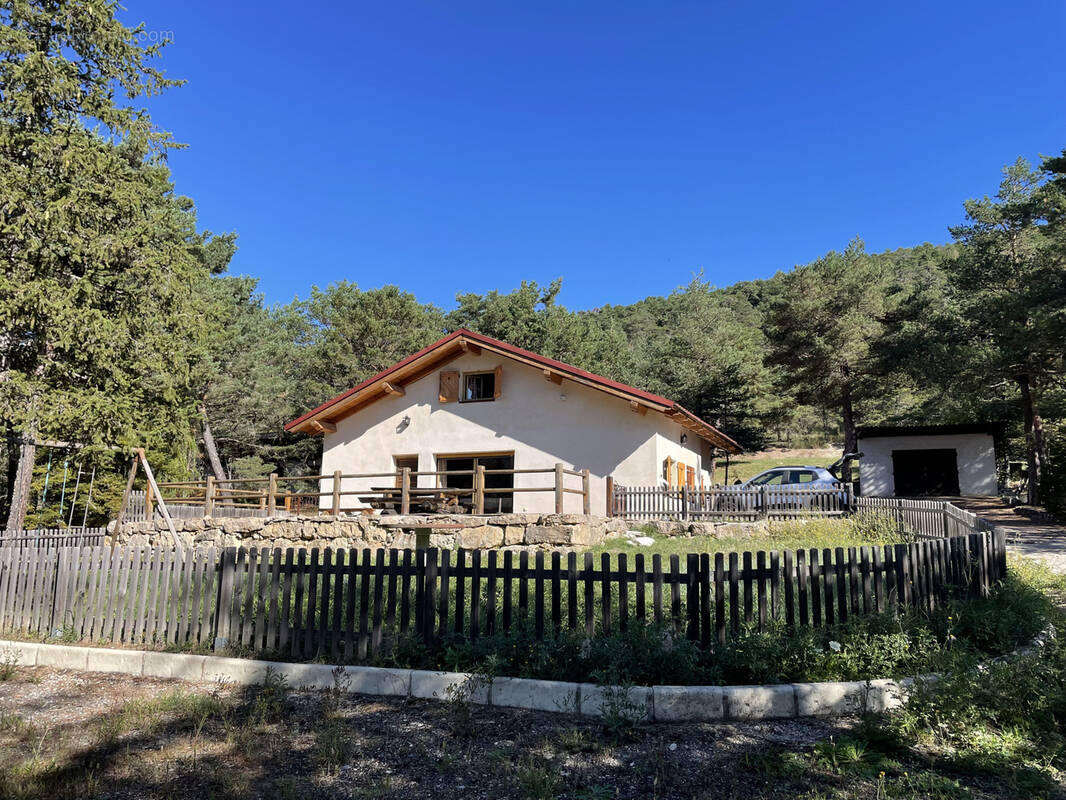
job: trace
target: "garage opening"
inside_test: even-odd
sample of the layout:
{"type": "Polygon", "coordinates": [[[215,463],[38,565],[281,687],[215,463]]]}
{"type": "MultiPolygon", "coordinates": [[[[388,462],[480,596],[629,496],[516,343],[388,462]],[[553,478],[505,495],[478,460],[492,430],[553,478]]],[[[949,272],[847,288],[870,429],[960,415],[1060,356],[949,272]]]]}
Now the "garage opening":
{"type": "Polygon", "coordinates": [[[955,496],[960,494],[957,452],[955,449],[908,449],[910,450],[892,450],[894,485],[894,494],[899,497],[932,496],[955,496]]]}
{"type": "Polygon", "coordinates": [[[510,472],[503,474],[493,474],[493,470],[514,470],[514,454],[470,454],[441,456],[437,457],[438,471],[460,471],[468,474],[448,475],[441,476],[442,485],[449,488],[470,489],[472,495],[474,472],[479,465],[486,469],[484,507],[485,513],[511,513],[513,509],[513,492],[505,491],[514,487],[514,475],[510,472]]]}

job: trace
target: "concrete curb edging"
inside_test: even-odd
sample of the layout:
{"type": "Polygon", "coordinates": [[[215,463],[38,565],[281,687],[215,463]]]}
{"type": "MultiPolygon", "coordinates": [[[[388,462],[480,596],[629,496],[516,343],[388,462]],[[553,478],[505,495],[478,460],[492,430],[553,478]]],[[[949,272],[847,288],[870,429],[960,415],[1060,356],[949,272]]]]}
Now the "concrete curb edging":
{"type": "MultiPolygon", "coordinates": [[[[891,710],[904,705],[916,682],[934,682],[940,677],[934,674],[899,680],[883,679],[847,682],[822,682],[751,686],[646,686],[626,688],[524,678],[485,678],[467,673],[287,662],[0,640],[0,654],[17,653],[17,665],[195,681],[213,681],[245,686],[263,684],[269,671],[282,677],[291,688],[331,689],[370,695],[465,701],[496,707],[570,713],[598,717],[613,713],[643,716],[648,722],[662,722],[784,719],[798,717],[826,717],[891,710]]],[[[1027,645],[993,662],[1031,655],[1056,636],[1054,628],[1049,624],[1027,645]]]]}

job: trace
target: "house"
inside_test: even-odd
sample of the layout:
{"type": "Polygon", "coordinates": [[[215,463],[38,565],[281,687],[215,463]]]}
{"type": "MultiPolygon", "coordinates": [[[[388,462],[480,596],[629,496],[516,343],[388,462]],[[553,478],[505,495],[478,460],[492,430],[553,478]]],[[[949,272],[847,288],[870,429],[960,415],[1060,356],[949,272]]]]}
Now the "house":
{"type": "Polygon", "coordinates": [[[993,496],[997,494],[996,444],[1002,433],[1000,426],[993,424],[965,424],[898,427],[867,427],[858,429],[858,446],[862,456],[859,461],[861,493],[867,496],[902,497],[933,496],[993,496]]]}
{"type": "MultiPolygon", "coordinates": [[[[556,508],[553,494],[527,490],[545,485],[546,475],[520,471],[553,468],[558,463],[575,470],[589,469],[590,513],[607,513],[607,477],[623,485],[709,485],[711,464],[716,452],[739,453],[737,442],[668,398],[605,378],[478,333],[459,329],[287,424],[286,430],[323,435],[322,474],[381,474],[409,468],[414,474],[412,486],[470,488],[471,472],[480,466],[490,471],[486,476],[486,512],[550,512],[556,508]],[[431,473],[447,471],[469,473],[440,476],[431,473]]],[[[386,477],[344,479],[344,493],[380,488],[386,477]]],[[[567,494],[565,512],[581,511],[581,498],[567,494]]]]}

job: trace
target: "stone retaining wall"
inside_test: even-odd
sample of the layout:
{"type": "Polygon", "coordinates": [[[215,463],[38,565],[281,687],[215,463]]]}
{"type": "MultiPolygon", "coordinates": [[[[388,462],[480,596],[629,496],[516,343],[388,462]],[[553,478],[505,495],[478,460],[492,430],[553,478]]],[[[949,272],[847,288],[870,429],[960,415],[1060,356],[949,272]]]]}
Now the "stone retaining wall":
{"type": "MultiPolygon", "coordinates": [[[[187,544],[222,547],[229,546],[295,548],[329,547],[414,548],[415,544],[412,528],[424,525],[458,525],[462,527],[430,534],[430,546],[441,548],[536,550],[541,549],[577,549],[602,544],[608,538],[622,535],[630,528],[652,529],[660,535],[681,537],[712,536],[719,538],[743,538],[766,533],[767,522],[700,522],[662,521],[634,523],[620,519],[574,514],[524,514],[467,515],[332,515],[249,518],[218,518],[173,520],[176,529],[187,544]]],[[[169,532],[163,519],[150,522],[125,523],[117,533],[114,521],[107,528],[110,544],[145,546],[170,543],[169,532]]]]}
{"type": "MultiPolygon", "coordinates": [[[[573,514],[497,514],[493,515],[374,516],[360,515],[174,520],[175,528],[188,544],[219,547],[236,546],[318,548],[330,547],[415,548],[415,538],[410,529],[424,525],[458,525],[462,527],[431,533],[430,546],[445,549],[460,547],[471,549],[531,549],[582,548],[602,544],[609,535],[622,535],[628,527],[623,520],[573,514]]],[[[149,522],[125,523],[119,532],[113,522],[107,532],[113,544],[143,546],[168,543],[169,534],[164,520],[149,522]]]]}

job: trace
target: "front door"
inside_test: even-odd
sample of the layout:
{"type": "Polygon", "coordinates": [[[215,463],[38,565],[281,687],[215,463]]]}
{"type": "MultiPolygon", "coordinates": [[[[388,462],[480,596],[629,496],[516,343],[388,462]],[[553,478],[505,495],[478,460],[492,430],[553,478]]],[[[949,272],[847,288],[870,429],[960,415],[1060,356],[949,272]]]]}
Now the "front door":
{"type": "Polygon", "coordinates": [[[956,449],[910,449],[892,451],[894,483],[894,494],[898,497],[933,496],[955,496],[960,493],[957,454],[956,449]]]}

